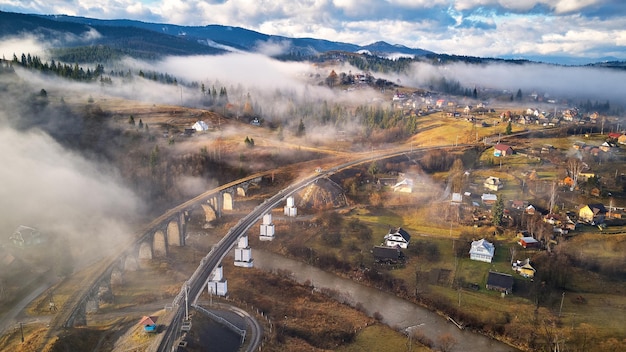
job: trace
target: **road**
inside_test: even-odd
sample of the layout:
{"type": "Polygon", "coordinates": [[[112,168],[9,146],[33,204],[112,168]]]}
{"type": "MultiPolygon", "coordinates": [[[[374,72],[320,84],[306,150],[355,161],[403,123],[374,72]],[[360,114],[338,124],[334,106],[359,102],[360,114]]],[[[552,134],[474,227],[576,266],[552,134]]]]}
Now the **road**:
{"type": "Polygon", "coordinates": [[[53,282],[47,282],[40,285],[27,296],[23,298],[13,307],[0,318],[0,337],[7,330],[12,326],[15,326],[19,323],[16,319],[22,310],[32,301],[44,292],[48,288],[53,285],[53,282]]]}

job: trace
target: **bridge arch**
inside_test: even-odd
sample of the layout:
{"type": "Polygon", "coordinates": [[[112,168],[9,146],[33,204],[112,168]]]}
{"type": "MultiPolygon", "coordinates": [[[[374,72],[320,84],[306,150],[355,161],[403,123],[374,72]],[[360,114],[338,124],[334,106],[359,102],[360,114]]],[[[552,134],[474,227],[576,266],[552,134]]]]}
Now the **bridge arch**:
{"type": "Polygon", "coordinates": [[[226,210],[233,210],[234,208],[234,199],[233,194],[227,191],[223,191],[225,192],[222,192],[223,204],[223,209],[226,210]]]}
{"type": "Polygon", "coordinates": [[[138,259],[143,260],[148,260],[152,259],[153,255],[152,247],[150,242],[146,241],[144,241],[140,243],[138,253],[138,259]]]}
{"type": "Polygon", "coordinates": [[[125,271],[134,271],[138,270],[138,263],[136,258],[135,255],[127,255],[124,260],[123,267],[125,271]]]}
{"type": "Polygon", "coordinates": [[[214,207],[209,204],[201,204],[201,207],[204,212],[206,222],[211,222],[217,219],[218,215],[217,211],[214,208],[214,207]]]}
{"type": "Polygon", "coordinates": [[[168,222],[167,227],[167,244],[173,246],[182,246],[183,244],[183,239],[181,235],[181,230],[179,226],[179,224],[177,220],[172,220],[168,222]]]}
{"type": "Polygon", "coordinates": [[[153,235],[153,255],[156,257],[166,257],[167,255],[167,242],[165,233],[161,230],[157,230],[153,235]]]}

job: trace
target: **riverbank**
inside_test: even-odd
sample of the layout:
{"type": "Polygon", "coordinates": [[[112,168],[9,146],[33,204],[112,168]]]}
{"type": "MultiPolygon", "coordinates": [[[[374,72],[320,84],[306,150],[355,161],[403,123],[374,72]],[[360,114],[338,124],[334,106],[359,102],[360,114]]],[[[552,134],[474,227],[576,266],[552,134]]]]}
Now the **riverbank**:
{"type": "Polygon", "coordinates": [[[418,332],[434,341],[445,335],[452,336],[457,342],[457,349],[469,352],[479,352],[483,351],[498,352],[507,352],[520,351],[518,349],[484,335],[467,330],[462,330],[442,316],[423,307],[397,297],[389,293],[366,286],[348,279],[337,276],[301,262],[262,250],[256,249],[254,253],[255,267],[265,271],[286,271],[290,273],[293,279],[300,283],[309,283],[317,289],[325,289],[340,293],[349,305],[362,307],[368,315],[380,317],[382,322],[400,331],[418,332]]]}

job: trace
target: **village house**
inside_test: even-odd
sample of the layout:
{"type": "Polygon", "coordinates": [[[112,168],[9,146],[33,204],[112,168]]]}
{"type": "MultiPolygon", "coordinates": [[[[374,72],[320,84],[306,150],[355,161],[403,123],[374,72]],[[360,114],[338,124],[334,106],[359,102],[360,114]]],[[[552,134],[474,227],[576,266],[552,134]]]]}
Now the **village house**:
{"type": "Polygon", "coordinates": [[[489,176],[484,182],[483,186],[489,190],[496,191],[497,191],[503,188],[503,184],[499,178],[497,177],[489,176]]]}
{"type": "Polygon", "coordinates": [[[623,134],[617,138],[617,141],[619,144],[626,145],[626,134],[623,134]]]}
{"type": "Polygon", "coordinates": [[[485,193],[481,195],[481,200],[484,206],[485,205],[490,206],[495,204],[497,200],[497,195],[489,193],[485,193]]]}
{"type": "Polygon", "coordinates": [[[471,260],[481,261],[491,263],[495,252],[495,246],[491,243],[484,239],[472,242],[470,251],[469,252],[471,260]]]}
{"type": "Polygon", "coordinates": [[[461,204],[463,199],[463,195],[460,193],[453,193],[452,196],[451,200],[451,204],[455,205],[459,205],[461,204]]]}
{"type": "Polygon", "coordinates": [[[406,259],[403,253],[398,247],[375,246],[372,250],[372,253],[376,262],[381,263],[396,264],[394,263],[402,262],[406,259]]]}
{"type": "Polygon", "coordinates": [[[612,142],[605,141],[605,142],[601,144],[599,148],[604,152],[608,152],[606,153],[613,151],[617,146],[612,142]]]}
{"type": "Polygon", "coordinates": [[[494,146],[494,151],[493,155],[497,157],[503,156],[502,157],[509,155],[512,155],[514,152],[511,146],[504,144],[499,143],[494,146]]]}
{"type": "Polygon", "coordinates": [[[622,133],[618,132],[611,132],[607,134],[608,138],[614,141],[618,141],[617,140],[621,135],[622,137],[622,133]]]}
{"type": "Polygon", "coordinates": [[[393,192],[411,193],[413,189],[413,180],[408,178],[404,178],[404,179],[399,182],[397,182],[393,187],[393,192]]]}
{"type": "Polygon", "coordinates": [[[209,128],[208,124],[203,121],[198,121],[194,123],[192,127],[193,129],[199,132],[207,131],[209,128]]]}
{"type": "Polygon", "coordinates": [[[9,239],[15,246],[23,248],[33,246],[44,243],[45,239],[38,230],[27,226],[20,225],[13,233],[9,238],[9,239]]]}
{"type": "Polygon", "coordinates": [[[508,294],[512,293],[513,285],[514,281],[512,275],[490,271],[488,275],[486,286],[487,290],[495,290],[503,293],[508,294]]]}
{"type": "Polygon", "coordinates": [[[534,278],[536,271],[531,265],[530,263],[530,259],[528,258],[523,261],[518,260],[512,264],[512,269],[522,276],[526,278],[534,278]]]}
{"type": "Polygon", "coordinates": [[[510,203],[510,208],[518,210],[522,210],[523,209],[527,206],[528,202],[523,200],[511,200],[510,203]]]}
{"type": "Polygon", "coordinates": [[[591,178],[596,177],[596,174],[593,172],[580,172],[578,175],[578,181],[581,182],[585,182],[587,181],[591,178]]]}
{"type": "Polygon", "coordinates": [[[582,220],[593,225],[600,224],[604,222],[607,211],[603,204],[599,203],[594,204],[589,204],[584,206],[580,208],[578,216],[582,220]]]}
{"type": "Polygon", "coordinates": [[[529,236],[525,236],[521,238],[520,238],[518,242],[523,248],[539,248],[541,243],[534,238],[529,236]]]}
{"type": "Polygon", "coordinates": [[[577,118],[579,114],[577,109],[573,108],[575,109],[567,109],[563,111],[563,119],[566,121],[572,121],[577,118]]]}
{"type": "Polygon", "coordinates": [[[153,316],[143,316],[139,323],[139,325],[143,326],[145,332],[156,332],[157,330],[157,325],[156,323],[157,317],[153,316]]]}
{"type": "Polygon", "coordinates": [[[400,227],[396,229],[390,229],[388,234],[384,236],[385,245],[389,247],[397,247],[405,249],[409,246],[411,236],[403,229],[400,227]]]}

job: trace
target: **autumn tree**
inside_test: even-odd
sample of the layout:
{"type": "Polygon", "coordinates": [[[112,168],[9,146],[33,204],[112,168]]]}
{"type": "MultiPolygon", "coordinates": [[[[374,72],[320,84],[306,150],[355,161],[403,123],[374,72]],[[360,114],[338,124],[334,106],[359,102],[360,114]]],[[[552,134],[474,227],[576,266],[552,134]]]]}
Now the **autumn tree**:
{"type": "Polygon", "coordinates": [[[248,92],[247,98],[244,105],[243,109],[243,113],[244,117],[249,117],[254,115],[254,111],[253,110],[251,101],[249,93],[248,92]]]}
{"type": "Polygon", "coordinates": [[[333,70],[332,70],[329,75],[326,79],[325,82],[327,86],[331,87],[331,88],[335,86],[338,81],[338,77],[337,73],[333,70]]]}
{"type": "Polygon", "coordinates": [[[453,162],[449,172],[449,182],[451,186],[453,192],[459,192],[462,190],[464,179],[464,166],[462,161],[459,157],[453,162]]]}

